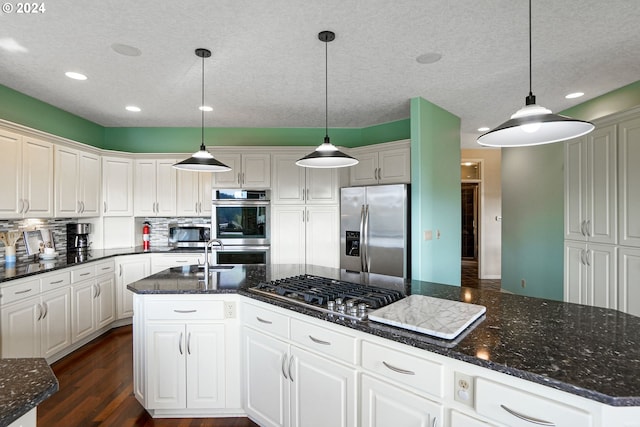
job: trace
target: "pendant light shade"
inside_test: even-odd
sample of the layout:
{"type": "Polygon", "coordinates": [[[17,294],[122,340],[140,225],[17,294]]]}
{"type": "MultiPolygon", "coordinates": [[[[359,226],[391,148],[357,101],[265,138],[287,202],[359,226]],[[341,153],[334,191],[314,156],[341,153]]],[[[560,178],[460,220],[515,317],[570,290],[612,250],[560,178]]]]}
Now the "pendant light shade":
{"type": "Polygon", "coordinates": [[[512,115],[510,119],[492,130],[478,137],[477,142],[482,145],[493,147],[510,147],[538,145],[557,142],[575,138],[591,132],[595,127],[592,123],[554,114],[548,109],[536,104],[536,99],[532,92],[532,79],[531,4],[531,0],[529,0],[529,78],[530,84],[529,93],[525,101],[525,106],[512,115]]]}
{"type": "MultiPolygon", "coordinates": [[[[201,144],[199,150],[190,157],[180,162],[173,165],[175,169],[204,172],[222,172],[229,171],[232,169],[215,159],[206,149],[204,141],[204,110],[201,108],[201,144]]],[[[204,59],[211,56],[211,50],[200,48],[195,50],[195,54],[202,59],[202,102],[201,106],[204,106],[204,59]]]]}
{"type": "Polygon", "coordinates": [[[335,168],[352,166],[358,163],[358,160],[338,150],[330,141],[328,134],[328,43],[335,39],[335,33],[328,31],[323,31],[318,34],[318,39],[325,43],[325,133],[324,142],[317,147],[315,151],[300,159],[295,163],[299,166],[314,168],[335,168]]]}

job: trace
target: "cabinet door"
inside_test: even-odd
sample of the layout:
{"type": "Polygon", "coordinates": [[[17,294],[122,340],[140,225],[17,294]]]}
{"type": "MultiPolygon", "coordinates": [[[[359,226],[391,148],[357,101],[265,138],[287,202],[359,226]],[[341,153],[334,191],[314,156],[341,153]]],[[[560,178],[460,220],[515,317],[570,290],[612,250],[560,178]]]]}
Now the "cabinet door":
{"type": "Polygon", "coordinates": [[[53,144],[29,138],[23,138],[22,173],[22,190],[23,198],[27,206],[23,212],[25,217],[45,218],[52,217],[54,213],[54,205],[53,178],[54,174],[53,159],[53,144]]]}
{"type": "Polygon", "coordinates": [[[133,316],[133,293],[127,289],[127,285],[134,282],[142,279],[150,275],[150,261],[148,255],[139,255],[137,256],[129,256],[117,259],[116,272],[117,270],[117,287],[116,291],[117,299],[117,318],[120,319],[133,316]]]}
{"type": "Polygon", "coordinates": [[[334,168],[310,168],[306,170],[306,204],[333,204],[338,203],[338,171],[334,168]]]}
{"type": "Polygon", "coordinates": [[[187,365],[186,374],[186,380],[187,408],[225,408],[225,337],[223,324],[203,324],[201,325],[187,325],[186,334],[186,361],[187,365]]]}
{"type": "Polygon", "coordinates": [[[565,143],[564,172],[565,184],[565,222],[565,239],[576,240],[586,240],[586,234],[585,223],[587,215],[587,187],[588,181],[586,169],[587,167],[587,148],[586,137],[572,140],[565,143]]]}
{"type": "MultiPolygon", "coordinates": [[[[355,426],[356,398],[356,374],[355,370],[312,354],[296,347],[291,347],[291,354],[293,368],[290,372],[291,390],[291,427],[320,427],[329,426],[342,427],[355,426]]],[[[405,424],[399,423],[395,426],[405,424]]]]}
{"type": "Polygon", "coordinates": [[[180,409],[186,407],[186,393],[185,328],[184,324],[148,324],[145,330],[147,355],[146,372],[146,379],[147,409],[180,409]]]}
{"type": "Polygon", "coordinates": [[[61,351],[65,348],[71,345],[71,288],[67,287],[46,293],[42,297],[42,304],[44,313],[40,321],[41,327],[41,341],[42,357],[49,357],[61,351]]]}
{"type": "Polygon", "coordinates": [[[289,396],[290,392],[288,374],[288,345],[281,341],[261,334],[248,328],[244,328],[244,356],[246,381],[245,388],[246,397],[245,409],[250,418],[263,427],[289,426],[289,396]]]}
{"type": "Polygon", "coordinates": [[[78,189],[80,183],[78,179],[79,173],[79,151],[65,147],[56,146],[55,151],[55,215],[58,217],[78,217],[81,210],[78,189]]]}
{"type": "Polygon", "coordinates": [[[328,267],[339,268],[339,210],[338,206],[306,206],[306,263],[328,267]]]}
{"type": "Polygon", "coordinates": [[[489,424],[461,413],[454,410],[451,413],[451,427],[493,427],[493,424],[489,424]]]}
{"type": "Polygon", "coordinates": [[[606,308],[617,309],[617,273],[616,248],[610,245],[588,244],[586,256],[587,272],[587,286],[588,294],[586,304],[606,308]]]}
{"type": "Polygon", "coordinates": [[[135,160],[134,198],[134,208],[135,216],[156,216],[156,160],[135,160]]]}
{"type": "Polygon", "coordinates": [[[273,155],[273,183],[272,200],[274,204],[299,204],[305,202],[306,194],[306,179],[305,168],[297,166],[295,162],[304,155],[279,154],[273,155]]]}
{"type": "Polygon", "coordinates": [[[379,152],[378,180],[380,184],[405,183],[411,183],[410,162],[410,147],[391,150],[384,150],[379,152]]]}
{"type": "Polygon", "coordinates": [[[93,300],[97,294],[95,280],[87,280],[87,281],[72,285],[72,292],[72,342],[74,343],[91,334],[96,330],[96,326],[95,319],[96,319],[95,310],[96,305],[93,300]]]}
{"type": "Polygon", "coordinates": [[[95,217],[100,215],[101,168],[101,161],[100,156],[86,152],[80,152],[79,165],[79,200],[81,203],[81,211],[80,215],[84,217],[95,217]]]}
{"type": "Polygon", "coordinates": [[[96,282],[97,295],[95,299],[96,309],[96,328],[99,329],[112,323],[116,318],[116,310],[115,303],[116,299],[115,292],[115,281],[113,275],[99,276],[96,282]]]}
{"type": "Polygon", "coordinates": [[[382,381],[373,378],[362,374],[361,385],[361,426],[366,427],[393,427],[397,426],[410,427],[422,427],[436,425],[443,425],[443,408],[438,404],[429,400],[382,381]]]}
{"type": "Polygon", "coordinates": [[[231,171],[214,173],[214,186],[217,188],[241,188],[240,178],[241,179],[241,154],[225,154],[215,155],[213,156],[219,161],[231,168],[231,171]]]}
{"type": "Polygon", "coordinates": [[[638,187],[640,182],[640,143],[640,118],[619,123],[619,142],[618,151],[620,218],[619,231],[621,245],[640,247],[640,191],[638,187]]]}
{"type": "Polygon", "coordinates": [[[40,336],[40,326],[38,320],[42,315],[42,308],[39,303],[39,297],[35,297],[23,301],[2,306],[1,311],[2,358],[29,357],[41,357],[40,336]]]}
{"type": "Polygon", "coordinates": [[[585,259],[586,255],[586,244],[581,242],[565,241],[564,296],[564,301],[581,304],[586,304],[587,294],[587,272],[585,259]]]}
{"type": "Polygon", "coordinates": [[[620,247],[618,254],[618,309],[622,311],[636,316],[640,316],[640,248],[632,248],[620,247]]]}
{"type": "Polygon", "coordinates": [[[176,169],[172,166],[177,162],[173,159],[169,160],[164,159],[162,160],[157,160],[156,169],[156,214],[160,216],[175,216],[176,212],[176,169]]]}
{"type": "Polygon", "coordinates": [[[102,207],[104,216],[133,216],[133,163],[131,159],[117,158],[112,158],[102,157],[102,187],[103,205],[102,207]]]}
{"type": "Polygon", "coordinates": [[[269,154],[242,154],[242,168],[241,185],[246,188],[252,189],[267,188],[271,188],[271,162],[269,154]]]}
{"type": "Polygon", "coordinates": [[[0,218],[20,218],[23,207],[21,183],[22,179],[22,139],[20,135],[0,130],[0,181],[3,185],[0,185],[0,218]]]}
{"type": "Polygon", "coordinates": [[[212,198],[213,176],[216,174],[204,173],[199,173],[199,189],[200,193],[199,206],[199,216],[203,216],[210,217],[212,213],[212,198]]]}
{"type": "Polygon", "coordinates": [[[204,173],[182,170],[178,170],[176,174],[177,185],[176,200],[176,211],[178,216],[197,216],[199,213],[198,207],[201,200],[199,185],[200,175],[205,175],[204,173]]]}
{"type": "Polygon", "coordinates": [[[617,228],[617,145],[616,126],[613,125],[598,129],[587,136],[588,146],[588,163],[587,167],[588,173],[587,220],[586,229],[589,242],[616,244],[618,239],[617,228]]]}
{"type": "Polygon", "coordinates": [[[271,254],[273,264],[305,264],[306,240],[305,228],[306,214],[305,206],[280,206],[276,205],[272,207],[271,254]]]}
{"type": "Polygon", "coordinates": [[[359,163],[349,168],[350,176],[350,183],[352,186],[363,185],[370,185],[377,184],[378,152],[361,152],[353,155],[358,159],[359,163]]]}

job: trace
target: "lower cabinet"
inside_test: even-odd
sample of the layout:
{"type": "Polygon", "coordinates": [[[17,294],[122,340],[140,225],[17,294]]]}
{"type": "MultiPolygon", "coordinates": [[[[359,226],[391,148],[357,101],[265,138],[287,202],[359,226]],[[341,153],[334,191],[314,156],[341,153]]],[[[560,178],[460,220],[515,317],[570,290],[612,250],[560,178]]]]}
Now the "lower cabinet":
{"type": "Polygon", "coordinates": [[[640,287],[638,283],[640,276],[640,248],[620,247],[618,251],[618,309],[622,311],[636,316],[640,316],[640,287]]]}
{"type": "Polygon", "coordinates": [[[142,254],[138,255],[133,255],[117,257],[115,261],[116,277],[116,295],[117,303],[116,305],[117,311],[116,315],[117,319],[129,318],[133,316],[133,293],[127,289],[127,285],[144,278],[150,275],[150,258],[149,254],[142,254]]]}
{"type": "Polygon", "coordinates": [[[72,284],[72,293],[71,297],[72,307],[71,315],[72,321],[72,342],[75,343],[87,337],[96,331],[112,323],[116,319],[115,294],[115,282],[112,268],[109,273],[93,278],[77,282],[72,284]]]}
{"type": "Polygon", "coordinates": [[[486,423],[470,416],[464,414],[456,411],[451,411],[451,418],[450,427],[495,427],[495,425],[486,423]]]}

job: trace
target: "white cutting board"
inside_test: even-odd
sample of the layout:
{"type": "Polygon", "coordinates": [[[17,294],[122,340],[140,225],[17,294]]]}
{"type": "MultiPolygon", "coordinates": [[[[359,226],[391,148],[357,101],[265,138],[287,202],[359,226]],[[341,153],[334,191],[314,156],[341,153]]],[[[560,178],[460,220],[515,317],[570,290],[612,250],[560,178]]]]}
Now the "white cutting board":
{"type": "Polygon", "coordinates": [[[421,295],[412,295],[372,312],[367,316],[370,320],[446,339],[453,339],[487,311],[485,306],[437,298],[421,295]]]}

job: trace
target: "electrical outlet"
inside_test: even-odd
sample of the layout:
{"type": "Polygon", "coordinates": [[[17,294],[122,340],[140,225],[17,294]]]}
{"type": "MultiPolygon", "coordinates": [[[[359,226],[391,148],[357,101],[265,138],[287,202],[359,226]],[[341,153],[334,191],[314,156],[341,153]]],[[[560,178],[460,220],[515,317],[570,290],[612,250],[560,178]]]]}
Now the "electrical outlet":
{"type": "Polygon", "coordinates": [[[236,316],[236,303],[233,301],[228,301],[224,303],[224,317],[227,318],[235,318],[236,316]]]}
{"type": "Polygon", "coordinates": [[[424,240],[427,241],[432,240],[432,231],[430,230],[425,230],[424,233],[424,240]]]}
{"type": "Polygon", "coordinates": [[[454,400],[471,407],[474,407],[474,377],[458,372],[454,372],[454,379],[455,383],[454,388],[454,400]]]}
{"type": "Polygon", "coordinates": [[[526,287],[526,281],[525,279],[521,279],[521,287],[524,288],[526,287]]]}

